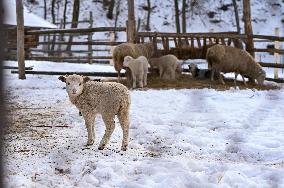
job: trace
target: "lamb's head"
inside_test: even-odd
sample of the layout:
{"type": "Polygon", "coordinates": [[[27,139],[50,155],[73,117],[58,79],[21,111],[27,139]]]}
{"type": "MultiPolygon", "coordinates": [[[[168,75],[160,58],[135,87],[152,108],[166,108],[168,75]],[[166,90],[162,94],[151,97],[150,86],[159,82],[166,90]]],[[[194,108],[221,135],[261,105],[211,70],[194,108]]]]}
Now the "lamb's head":
{"type": "Polygon", "coordinates": [[[124,67],[128,67],[130,61],[134,59],[130,56],[125,56],[124,59],[123,65],[124,67]]]}
{"type": "Polygon", "coordinates": [[[74,74],[72,75],[60,76],[58,79],[66,83],[66,90],[69,96],[73,96],[74,97],[78,96],[83,92],[84,84],[85,83],[91,79],[89,77],[85,77],[78,75],[74,74]]]}
{"type": "Polygon", "coordinates": [[[266,74],[264,70],[262,69],[260,69],[259,73],[258,71],[258,76],[256,78],[257,82],[259,85],[263,85],[264,81],[266,77],[266,74]]]}

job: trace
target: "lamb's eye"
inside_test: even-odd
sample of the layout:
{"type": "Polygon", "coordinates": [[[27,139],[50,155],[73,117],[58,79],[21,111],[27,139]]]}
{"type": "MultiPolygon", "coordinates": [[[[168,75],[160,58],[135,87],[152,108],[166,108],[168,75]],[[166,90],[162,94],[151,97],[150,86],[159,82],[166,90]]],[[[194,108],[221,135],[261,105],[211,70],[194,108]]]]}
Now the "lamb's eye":
{"type": "Polygon", "coordinates": [[[81,86],[81,83],[79,83],[79,86],[81,86]]]}
{"type": "Polygon", "coordinates": [[[69,81],[67,84],[70,85],[69,81]]]}

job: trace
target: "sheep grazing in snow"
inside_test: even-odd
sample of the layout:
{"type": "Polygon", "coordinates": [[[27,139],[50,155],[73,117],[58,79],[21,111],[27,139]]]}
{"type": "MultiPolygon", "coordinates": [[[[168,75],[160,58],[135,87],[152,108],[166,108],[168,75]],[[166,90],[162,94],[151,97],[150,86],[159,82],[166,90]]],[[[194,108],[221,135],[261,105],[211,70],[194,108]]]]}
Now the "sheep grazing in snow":
{"type": "MultiPolygon", "coordinates": [[[[253,58],[249,53],[244,50],[236,48],[230,46],[220,45],[218,44],[211,47],[207,50],[206,58],[208,62],[208,65],[212,70],[211,80],[213,81],[214,76],[214,72],[217,72],[219,75],[221,71],[222,72],[226,73],[231,72],[235,72],[235,85],[236,83],[236,79],[239,73],[242,76],[245,86],[246,84],[244,77],[245,76],[257,80],[258,84],[262,85],[266,76],[265,72],[262,68],[253,58]]],[[[219,78],[222,83],[222,84],[226,84],[221,76],[219,78]]]]}
{"type": "Polygon", "coordinates": [[[138,87],[142,88],[147,85],[147,81],[148,65],[148,60],[143,56],[139,56],[139,57],[135,59],[130,56],[125,56],[123,64],[124,67],[128,67],[130,69],[131,73],[131,80],[130,85],[131,83],[132,88],[136,88],[136,82],[138,86],[138,87]]]}
{"type": "Polygon", "coordinates": [[[128,89],[123,85],[119,83],[109,82],[102,82],[88,81],[91,80],[87,77],[80,76],[73,74],[75,75],[64,76],[60,76],[59,80],[66,83],[66,90],[68,94],[70,100],[79,110],[82,114],[84,119],[88,134],[88,138],[87,145],[92,145],[94,142],[94,125],[95,119],[97,114],[101,114],[106,127],[105,133],[99,145],[100,150],[104,149],[110,138],[114,130],[115,126],[114,118],[116,114],[119,121],[123,132],[123,136],[122,145],[121,149],[125,151],[127,148],[128,143],[129,121],[130,95],[128,89]]]}
{"type": "Polygon", "coordinates": [[[158,58],[151,58],[149,61],[151,68],[152,71],[154,68],[158,68],[160,78],[165,79],[171,80],[175,80],[177,75],[177,74],[181,74],[182,70],[181,66],[178,62],[178,60],[176,56],[169,54],[170,55],[165,55],[158,58]]]}
{"type": "Polygon", "coordinates": [[[148,59],[153,56],[154,51],[154,47],[153,43],[138,44],[128,43],[124,43],[119,45],[114,48],[112,58],[113,56],[114,67],[115,69],[118,73],[118,79],[120,79],[120,72],[123,67],[124,57],[126,56],[130,56],[134,58],[136,58],[140,56],[144,56],[148,59]]]}

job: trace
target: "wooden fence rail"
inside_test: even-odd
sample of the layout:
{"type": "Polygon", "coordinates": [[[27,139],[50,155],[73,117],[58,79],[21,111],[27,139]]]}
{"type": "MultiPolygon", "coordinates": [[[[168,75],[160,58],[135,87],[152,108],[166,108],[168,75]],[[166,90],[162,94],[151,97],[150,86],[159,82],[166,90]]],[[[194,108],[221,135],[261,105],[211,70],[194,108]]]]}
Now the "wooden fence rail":
{"type": "Polygon", "coordinates": [[[82,28],[64,29],[56,29],[38,30],[31,30],[26,32],[27,34],[34,35],[41,35],[48,34],[61,33],[65,34],[66,33],[82,33],[99,32],[111,32],[109,31],[117,32],[122,31],[120,32],[126,31],[126,28],[124,27],[98,27],[94,28],[82,28]]]}

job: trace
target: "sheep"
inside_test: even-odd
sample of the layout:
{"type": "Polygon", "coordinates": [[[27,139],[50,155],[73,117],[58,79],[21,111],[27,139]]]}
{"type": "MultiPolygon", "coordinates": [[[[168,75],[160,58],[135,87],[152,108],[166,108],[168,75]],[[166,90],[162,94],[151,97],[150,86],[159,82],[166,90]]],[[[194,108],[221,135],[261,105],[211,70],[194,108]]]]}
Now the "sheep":
{"type": "Polygon", "coordinates": [[[130,56],[125,56],[124,59],[123,66],[129,68],[131,72],[131,78],[132,78],[130,83],[132,87],[132,88],[136,88],[136,83],[138,83],[137,85],[142,88],[147,85],[147,80],[148,64],[148,60],[143,56],[139,56],[139,57],[135,59],[130,56]]]}
{"type": "Polygon", "coordinates": [[[177,62],[178,60],[176,56],[169,54],[170,55],[165,55],[158,58],[151,58],[149,61],[151,68],[152,71],[155,67],[158,68],[160,78],[165,79],[174,80],[176,77],[176,73],[179,74],[181,74],[182,70],[181,65],[177,62]]]}
{"type": "MultiPolygon", "coordinates": [[[[189,70],[189,71],[192,75],[193,78],[204,79],[210,79],[211,77],[212,70],[210,69],[202,69],[198,68],[198,66],[196,64],[192,63],[189,66],[188,64],[189,70]]],[[[220,76],[215,74],[214,77],[216,79],[220,78],[217,76],[220,76]]]]}
{"type": "Polygon", "coordinates": [[[134,58],[136,58],[140,56],[144,56],[148,59],[153,56],[154,51],[154,47],[153,43],[138,44],[128,43],[124,43],[115,47],[113,51],[113,56],[112,54],[113,59],[114,67],[118,74],[118,78],[120,81],[120,72],[123,67],[124,57],[126,56],[130,56],[134,58]]]}
{"type": "Polygon", "coordinates": [[[116,114],[119,120],[123,133],[123,138],[122,143],[121,150],[126,151],[128,144],[129,120],[129,112],[131,101],[129,92],[127,88],[123,85],[119,83],[111,82],[100,82],[92,81],[87,77],[82,76],[73,74],[68,76],[60,76],[58,79],[66,83],[66,90],[68,94],[70,100],[77,108],[82,114],[84,119],[88,134],[87,145],[92,145],[94,142],[94,125],[95,119],[97,114],[101,114],[103,120],[106,127],[105,133],[99,145],[98,149],[100,150],[104,149],[108,142],[114,130],[115,126],[114,118],[116,114]]]}
{"type": "MultiPolygon", "coordinates": [[[[222,45],[216,44],[218,45],[213,46],[208,49],[206,54],[206,58],[208,62],[208,66],[212,68],[211,81],[215,80],[214,79],[214,72],[217,72],[219,75],[221,71],[222,72],[226,73],[231,72],[235,72],[235,79],[234,81],[236,85],[236,79],[239,73],[242,76],[244,84],[246,85],[245,81],[244,76],[254,79],[256,79],[259,85],[263,85],[264,80],[266,76],[265,72],[262,68],[253,58],[249,53],[244,50],[236,48],[229,46],[222,45]]],[[[221,76],[219,76],[219,80],[220,80],[222,84],[226,84],[221,76]]]]}

